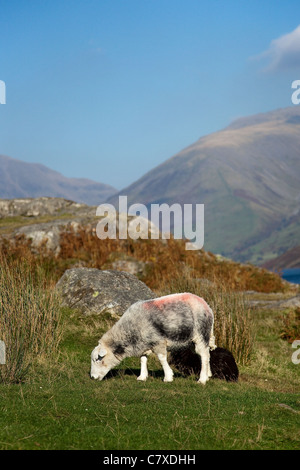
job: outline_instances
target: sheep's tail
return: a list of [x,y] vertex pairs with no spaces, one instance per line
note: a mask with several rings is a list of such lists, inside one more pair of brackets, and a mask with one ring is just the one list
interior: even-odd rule
[[210,350],[213,350],[217,348],[217,346],[215,342],[215,338],[213,330],[214,330],[214,323],[213,321],[210,334],[209,345]]

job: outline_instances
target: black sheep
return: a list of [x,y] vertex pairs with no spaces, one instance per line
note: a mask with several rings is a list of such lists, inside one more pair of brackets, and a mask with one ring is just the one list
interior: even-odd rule
[[[210,351],[210,363],[212,378],[224,379],[222,380],[238,382],[239,371],[235,360],[231,352],[224,348],[218,347]],[[192,374],[199,375],[201,370],[201,359],[199,355],[195,353],[192,348],[171,349],[170,353],[169,362],[175,366],[179,371],[185,375],[190,375]]]

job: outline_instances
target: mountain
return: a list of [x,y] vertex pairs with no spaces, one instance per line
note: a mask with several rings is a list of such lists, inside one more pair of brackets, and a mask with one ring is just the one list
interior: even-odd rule
[[57,172],[41,164],[23,162],[6,156],[0,155],[0,199],[35,197],[43,196],[56,197],[60,197],[91,205],[98,205],[102,203],[109,197],[113,195],[117,190],[110,186],[87,179],[81,178],[68,178]]
[[201,138],[193,144],[178,153],[108,200],[117,205],[119,194],[127,195],[129,204],[142,203],[148,206],[153,203],[205,204],[205,238],[204,249],[227,256],[239,261],[249,261],[260,264],[281,254],[299,243],[300,235],[300,108],[295,106],[238,119],[224,129]]
[[300,245],[297,246],[289,250],[278,257],[265,263],[264,266],[267,269],[274,271],[279,271],[283,269],[294,268],[300,268]]

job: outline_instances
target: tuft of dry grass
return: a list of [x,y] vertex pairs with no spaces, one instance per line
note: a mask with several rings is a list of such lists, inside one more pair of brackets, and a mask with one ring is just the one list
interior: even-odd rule
[[286,313],[286,314],[281,317],[282,323],[282,329],[280,335],[281,338],[286,340],[290,343],[297,339],[300,339],[300,308],[298,307],[299,308],[292,309]]
[[16,383],[24,380],[32,362],[37,357],[48,357],[57,351],[62,332],[61,316],[59,302],[53,290],[45,286],[45,279],[38,269],[34,272],[31,265],[24,259],[10,260],[10,265],[5,257],[0,256],[0,337],[6,347],[6,364],[0,366],[0,382],[9,383]]

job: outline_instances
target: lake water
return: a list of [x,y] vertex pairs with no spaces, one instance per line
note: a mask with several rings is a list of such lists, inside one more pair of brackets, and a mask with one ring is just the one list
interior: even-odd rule
[[300,284],[300,268],[293,268],[291,269],[286,269],[282,270],[282,278],[288,281],[289,282],[297,284]]

